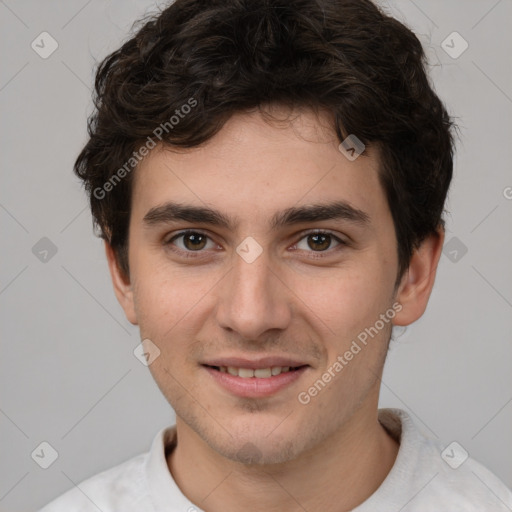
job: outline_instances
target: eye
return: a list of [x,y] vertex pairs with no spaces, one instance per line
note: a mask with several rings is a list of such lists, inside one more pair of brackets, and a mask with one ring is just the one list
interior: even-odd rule
[[333,242],[335,243],[334,248],[340,246],[347,245],[343,241],[331,233],[326,231],[316,230],[305,235],[294,247],[294,249],[304,250],[310,252],[325,252],[332,247]]
[[186,231],[177,234],[168,240],[164,242],[165,245],[170,247],[174,250],[185,252],[203,252],[202,249],[212,249],[216,245],[206,234],[196,231]]

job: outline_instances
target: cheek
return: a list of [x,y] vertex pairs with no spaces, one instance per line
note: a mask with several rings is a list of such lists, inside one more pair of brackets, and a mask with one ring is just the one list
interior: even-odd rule
[[200,312],[205,300],[217,280],[212,272],[192,275],[190,269],[179,269],[173,268],[166,262],[152,261],[148,257],[144,264],[137,267],[134,278],[134,299],[142,337],[158,340],[164,350],[170,347],[177,348],[180,340],[186,338],[186,329],[192,329],[196,324],[194,319]]
[[379,279],[379,273],[370,265],[352,266],[331,271],[329,276],[311,279],[297,278],[291,287],[305,304],[304,311],[310,310],[316,318],[315,324],[321,323],[327,334],[344,337],[344,334],[349,333],[371,320],[375,321],[374,317],[380,315],[379,309],[386,308],[389,294],[389,286],[386,280]]
[[172,278],[161,265],[156,265],[148,258],[134,259],[133,273],[134,299],[142,337],[152,338],[154,337],[159,339],[165,331],[171,328],[179,319],[184,302],[188,299],[180,288],[180,281]]

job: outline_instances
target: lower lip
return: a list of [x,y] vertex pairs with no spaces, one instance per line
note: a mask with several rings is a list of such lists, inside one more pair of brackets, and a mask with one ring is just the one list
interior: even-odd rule
[[267,397],[280,391],[294,382],[301,377],[308,367],[305,366],[293,371],[290,371],[266,378],[258,378],[254,377],[248,378],[244,378],[219,371],[207,366],[203,366],[221,387],[232,393],[241,397],[250,398],[254,398]]

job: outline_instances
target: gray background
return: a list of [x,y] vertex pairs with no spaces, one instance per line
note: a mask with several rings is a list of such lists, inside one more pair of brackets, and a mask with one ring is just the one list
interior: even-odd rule
[[[175,416],[145,367],[132,354],[139,341],[137,330],[126,321],[112,291],[101,241],[93,236],[85,195],[71,170],[75,157],[86,139],[86,119],[91,110],[91,87],[94,62],[116,48],[126,36],[132,22],[156,4],[149,1],[23,1],[0,0],[2,63],[0,74],[1,150],[0,220],[2,229],[2,262],[0,274],[0,300],[2,327],[1,402],[0,511],[33,511],[82,480],[148,449],[157,430],[173,422]],[[512,487],[512,343],[512,236],[512,128],[511,69],[510,65],[512,0],[452,1],[401,0],[382,4],[415,30],[426,47],[436,89],[458,121],[460,132],[453,187],[449,196],[447,246],[440,262],[437,282],[426,315],[392,343],[382,387],[381,406],[400,407],[410,411],[421,430],[448,445],[455,440]],[[43,30],[49,32],[60,46],[47,60],[40,57],[30,46]],[[469,43],[469,48],[455,60],[446,53],[441,43],[455,30]],[[30,455],[45,440],[60,454],[48,469],[42,469]],[[48,243],[46,236],[57,248],[56,254],[42,252]],[[460,41],[451,39],[454,52],[460,50]]]

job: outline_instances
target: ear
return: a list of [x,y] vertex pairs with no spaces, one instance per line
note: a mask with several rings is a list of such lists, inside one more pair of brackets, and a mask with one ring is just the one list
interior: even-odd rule
[[396,295],[396,299],[402,306],[402,310],[396,314],[393,320],[393,324],[404,326],[408,325],[419,319],[423,314],[425,310],[434,284],[436,272],[441,254],[445,235],[444,229],[441,226],[436,232],[428,236],[413,253],[408,269],[404,272]]
[[105,249],[114,290],[116,296],[125,313],[128,321],[134,325],[138,325],[134,304],[133,291],[129,276],[126,276],[120,268],[116,257],[115,252],[109,243],[105,241]]

